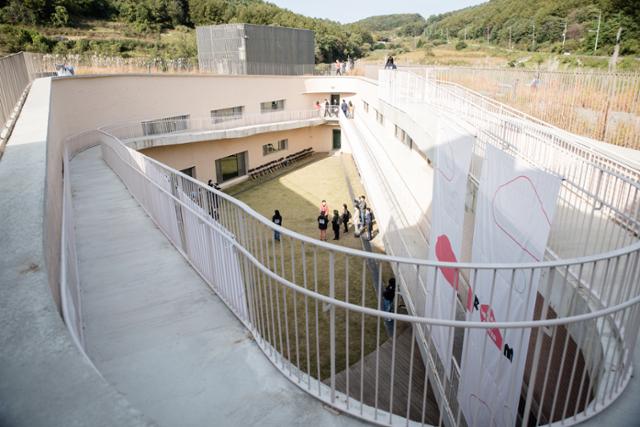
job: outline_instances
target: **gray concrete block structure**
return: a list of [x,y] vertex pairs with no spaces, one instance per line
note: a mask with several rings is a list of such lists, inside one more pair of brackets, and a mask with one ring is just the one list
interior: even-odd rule
[[247,24],[226,24],[222,25],[201,26],[196,28],[199,66],[200,70],[220,74],[244,74],[261,75],[271,74],[280,75],[296,75],[309,74],[313,72],[315,63],[314,54],[315,44],[313,31],[301,29]]

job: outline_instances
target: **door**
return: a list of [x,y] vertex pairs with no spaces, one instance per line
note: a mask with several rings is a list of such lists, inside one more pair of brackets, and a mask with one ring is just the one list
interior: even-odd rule
[[331,94],[330,100],[331,106],[331,111],[333,115],[337,118],[338,116],[338,111],[340,103],[340,95],[338,94]]
[[332,148],[333,150],[337,150],[341,148],[341,130],[339,129],[333,129]]

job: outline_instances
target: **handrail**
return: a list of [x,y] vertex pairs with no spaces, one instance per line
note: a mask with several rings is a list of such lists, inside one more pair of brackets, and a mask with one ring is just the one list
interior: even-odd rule
[[[622,317],[630,321],[627,312],[640,302],[640,296],[637,292],[624,301],[597,310],[549,319],[544,318],[528,321],[500,322],[475,322],[430,318],[383,311],[379,309],[357,304],[337,298],[333,294],[326,295],[318,291],[300,285],[288,279],[271,267],[270,255],[267,254],[267,261],[259,259],[257,254],[243,244],[245,238],[241,235],[236,235],[220,231],[225,228],[216,221],[207,216],[205,211],[196,209],[197,204],[190,205],[171,191],[162,187],[143,171],[147,171],[148,167],[142,168],[142,163],[147,163],[170,173],[197,189],[203,193],[209,193],[230,203],[234,202],[232,198],[207,187],[185,175],[161,164],[125,146],[115,137],[101,130],[105,138],[102,142],[103,149],[114,153],[120,163],[124,163],[126,168],[144,180],[146,186],[151,187],[181,209],[184,215],[191,216],[198,219],[199,223],[212,230],[216,231],[229,248],[233,248],[240,263],[244,262],[243,272],[248,267],[255,269],[256,274],[262,275],[264,281],[268,280],[272,281],[270,286],[277,284],[283,287],[281,291],[284,295],[284,289],[288,289],[294,294],[293,299],[297,295],[326,305],[331,314],[337,310],[345,310],[363,316],[370,316],[381,322],[384,318],[391,319],[395,322],[407,322],[412,325],[426,325],[450,327],[455,328],[489,330],[497,328],[501,330],[532,330],[536,329],[539,338],[541,328],[552,328],[555,337],[557,328],[570,328],[573,324],[579,330],[588,328],[591,322],[597,319],[606,319],[602,326],[610,323],[609,317],[616,316],[621,313]],[[278,332],[280,325],[280,318],[278,313],[278,329],[276,329],[273,301],[264,308],[261,304],[269,304],[269,299],[262,300],[263,296],[258,294],[251,296],[251,292],[257,292],[260,288],[250,292],[251,286],[260,286],[261,279],[255,279],[259,281],[251,285],[246,282],[247,290],[250,294],[247,301],[249,308],[249,314],[242,314],[232,300],[233,296],[226,295],[223,288],[219,288],[220,284],[209,282],[216,292],[221,292],[220,296],[231,309],[254,335],[265,353],[281,372],[297,385],[318,398],[341,410],[370,421],[381,422],[375,413],[368,412],[371,408],[367,406],[363,406],[364,402],[360,401],[361,408],[368,408],[363,414],[362,410],[358,413],[354,409],[344,405],[344,400],[338,400],[334,378],[336,371],[332,369],[331,374],[331,391],[325,389],[324,393],[329,393],[331,397],[322,397],[322,388],[318,382],[318,391],[311,390],[311,373],[304,373],[305,378],[308,374],[308,383],[300,382],[303,374],[297,366],[284,367],[295,362],[286,353],[282,343],[282,331]],[[562,416],[566,423],[570,424],[574,421],[593,415],[594,411],[598,412],[611,403],[619,394],[628,382],[631,365],[625,365],[626,369],[615,375],[609,388],[610,377],[606,382],[607,386],[598,387],[598,393],[595,398],[599,404],[598,410],[591,404],[578,412],[578,407],[576,407],[575,417],[571,420]],[[298,234],[274,225],[267,220],[261,217],[241,202],[235,201],[235,206],[241,209],[244,213],[233,221],[239,221],[243,225],[250,218],[268,230],[276,230],[281,232],[283,236],[298,237],[305,237]],[[610,336],[607,341],[602,344],[605,351],[593,360],[608,360],[622,350],[618,350],[618,345],[623,345],[624,341],[614,345],[613,355],[609,350],[612,338],[616,342],[617,338]],[[341,249],[327,243],[314,241],[314,239],[302,239],[303,249],[305,242],[313,244],[317,247],[327,249],[329,254],[341,253]],[[106,155],[105,159],[128,186],[133,185],[112,157]],[[607,254],[607,259],[618,254],[629,257],[630,246]],[[193,260],[188,248],[184,248],[183,253],[201,275],[207,278],[197,267],[197,260]],[[395,257],[381,256],[365,253],[366,256],[383,260],[389,259],[401,262],[406,259]],[[561,272],[561,267],[568,268],[566,264],[560,266],[556,263],[544,263],[550,266],[550,270]],[[588,375],[598,375],[588,382],[588,390],[595,386],[590,382],[601,376],[604,380],[606,373],[600,374],[596,372]],[[461,264],[437,262],[438,267],[456,266],[460,268]],[[267,313],[266,324],[262,313],[262,309],[271,310],[271,318]],[[383,411],[378,412],[388,418],[390,423],[394,415]],[[582,257],[582,258],[601,262],[603,258],[592,257]],[[537,364],[546,364],[545,360],[536,356]],[[141,199],[138,194],[137,200],[144,205],[146,196]],[[225,212],[229,215],[229,208],[222,207],[221,215]],[[332,347],[330,354],[333,360],[336,348]],[[361,251],[347,251],[354,255],[359,255]],[[475,265],[476,270],[489,267]],[[134,190],[135,186],[130,188],[134,195],[139,193]],[[530,269],[540,269],[540,263]],[[599,334],[605,333],[601,325]],[[609,393],[609,398],[605,398],[603,393]],[[335,321],[332,314],[331,318],[332,326]],[[280,345],[278,345],[277,336],[280,336]],[[184,191],[180,185],[177,191]],[[276,298],[280,298],[278,294],[276,289]],[[553,400],[559,399],[555,394]],[[255,298],[263,302],[257,303]],[[541,409],[537,409],[539,417]],[[330,330],[335,330],[335,324]],[[567,352],[565,344],[564,355]],[[335,343],[335,336],[331,342]],[[637,244],[632,246],[637,249]],[[395,340],[395,334],[391,339]],[[455,414],[455,410],[449,413]],[[154,217],[151,210],[150,215]],[[313,378],[314,384],[317,380]],[[334,259],[335,255],[329,258]],[[586,344],[581,340],[582,345]],[[470,263],[465,265],[474,265]]]
[[[223,238],[249,258],[254,265],[271,278],[291,289],[329,304],[378,317],[387,317],[395,320],[439,326],[464,327],[475,329],[492,329],[497,328],[508,329],[553,326],[589,320],[617,312],[640,302],[640,295],[616,306],[581,315],[559,318],[528,321],[502,322],[480,322],[451,320],[400,314],[359,306],[352,303],[347,303],[300,286],[278,275],[266,267],[250,252],[228,233],[223,233]],[[213,223],[206,217],[160,186],[141,171],[134,167],[115,150],[117,156],[134,171],[141,176],[150,184],[197,217],[208,227],[215,228],[218,232],[224,229]],[[309,242],[313,242],[338,253],[340,248],[362,253],[362,255],[378,255],[373,253],[350,249],[309,238],[307,238]],[[291,237],[302,236],[279,226],[271,227],[272,223],[265,220],[263,224]],[[440,267],[460,267],[465,263],[453,263],[437,262]],[[192,178],[179,171],[171,170],[183,178]],[[211,191],[211,188],[200,184],[203,190]],[[117,141],[118,139],[107,133],[103,133]],[[393,259],[406,259],[399,257],[389,257]],[[146,160],[155,160],[146,156]],[[636,248],[640,250],[640,242]]]
[[[349,407],[349,390],[338,399],[339,391],[336,387],[336,326],[345,321],[336,319],[336,313],[344,311],[362,317],[363,356],[364,354],[364,317],[376,319],[378,330],[375,349],[380,347],[380,322],[391,318],[394,332],[390,339],[396,345],[395,327],[403,321],[415,328],[427,325],[468,330],[517,330],[538,335],[535,351],[531,349],[534,371],[530,374],[525,413],[529,413],[535,382],[535,370],[540,369],[548,379],[551,356],[539,356],[543,328],[550,328],[554,341],[560,333],[565,343],[562,357],[576,358],[571,369],[580,371],[576,384],[572,375],[569,383],[582,391],[586,376],[587,395],[594,393],[594,404],[576,405],[573,420],[564,415],[568,404],[556,391],[553,395],[553,405],[558,399],[565,408],[561,418],[569,424],[602,409],[612,402],[627,384],[633,366],[627,362],[633,353],[633,332],[639,319],[632,314],[640,300],[640,284],[637,279],[640,254],[640,241],[600,253],[550,261],[521,263],[501,263],[445,262],[371,253],[322,242],[276,225],[239,200],[208,186],[130,148],[116,134],[118,128],[104,127],[99,130],[104,158],[155,222],[194,268],[249,329],[264,352],[286,376],[310,393],[335,407],[353,414],[355,409]],[[412,267],[421,280],[423,273],[443,269],[467,270],[470,277],[488,270],[495,276],[499,274],[514,276],[517,272],[544,277],[539,289],[545,300],[542,312],[536,320],[502,321],[468,321],[397,313],[398,298],[391,313],[379,308],[381,272],[373,305],[364,299],[366,284],[364,268],[367,261],[388,265],[397,274],[400,268]],[[320,373],[321,349],[316,340],[317,372],[311,372],[311,365],[293,361],[288,340],[295,338],[297,355],[298,329],[292,337],[287,324],[297,312],[286,312],[287,297],[290,303],[315,303],[315,340],[319,333],[318,323],[326,320],[329,334],[330,377]],[[347,266],[344,292],[359,284],[350,282],[348,266],[351,259],[363,267],[361,284],[363,296],[361,303],[337,295],[337,267],[344,261]],[[391,425],[396,410],[380,411],[376,399],[374,415],[361,408],[374,406],[359,398],[359,417]],[[329,277],[317,279],[318,255],[329,258]],[[291,275],[285,270],[285,240],[291,247]],[[303,280],[294,272],[296,255],[302,259]],[[307,339],[305,352],[308,359],[311,349],[309,343],[310,331],[308,322],[302,336]],[[580,287],[598,299],[598,306],[590,306]],[[546,318],[553,297],[558,310],[557,317]],[[313,273],[307,270],[305,256],[313,257]],[[280,232],[283,243],[277,243],[270,237],[274,231]],[[450,420],[456,409],[452,406],[444,410]],[[567,343],[575,337],[575,348],[568,353]],[[318,282],[327,279],[328,289],[319,289]],[[578,356],[585,358],[582,368],[576,368]],[[221,126],[232,130],[236,124],[232,121]],[[311,379],[318,384],[318,391],[311,390]],[[323,375],[331,385],[321,386]],[[323,314],[318,315],[318,304],[323,304]],[[550,295],[557,289],[562,289],[562,295]],[[380,422],[378,412],[389,419]],[[322,396],[330,387],[329,398]],[[536,416],[540,420],[542,404]],[[414,328],[412,338],[418,336]]]

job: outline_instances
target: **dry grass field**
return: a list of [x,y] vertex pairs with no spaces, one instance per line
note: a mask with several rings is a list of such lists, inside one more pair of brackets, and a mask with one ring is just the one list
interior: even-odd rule
[[[318,156],[314,160],[270,180],[256,185],[250,182],[228,189],[228,193],[241,200],[266,217],[271,219],[274,209],[280,209],[284,227],[313,238],[320,237],[316,221],[321,200],[326,199],[331,211],[342,208],[342,204],[347,203],[353,215],[352,199],[349,184],[356,195],[365,194],[353,161],[348,155]],[[334,257],[334,296],[339,299],[370,308],[378,308],[377,283],[386,283],[392,272],[388,263],[370,264],[360,258],[308,245],[302,250],[300,243],[282,236],[280,243],[263,233],[260,238],[259,250],[274,271],[297,284],[330,296],[330,257]],[[330,308],[308,298],[281,288],[267,280],[257,285],[263,303],[256,309],[261,319],[262,335],[290,361],[304,372],[323,379],[330,375]],[[347,313],[344,309],[335,309],[336,338],[336,372],[342,371],[347,365],[351,366],[386,340],[387,334],[384,321],[378,318]],[[362,240],[354,237],[352,224],[347,234],[341,233],[340,240],[332,241],[332,230],[327,231],[328,242],[347,248],[362,249]],[[380,245],[375,245],[373,250],[380,252]]]

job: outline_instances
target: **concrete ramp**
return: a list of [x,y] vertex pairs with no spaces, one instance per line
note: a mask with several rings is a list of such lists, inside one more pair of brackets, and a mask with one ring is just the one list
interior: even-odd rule
[[328,411],[316,400],[291,383],[268,361],[246,330],[159,230],[102,159],[99,147],[94,147],[77,155],[71,163],[72,189],[87,352],[104,377],[138,409],[162,426],[234,426],[245,425],[332,426],[363,425],[358,420]]

